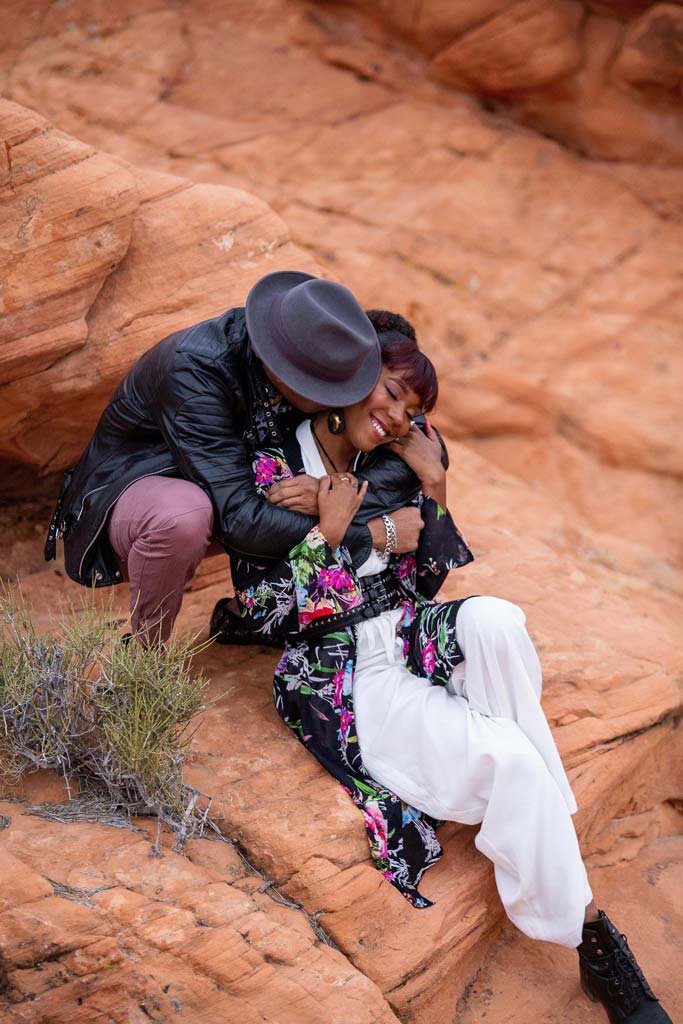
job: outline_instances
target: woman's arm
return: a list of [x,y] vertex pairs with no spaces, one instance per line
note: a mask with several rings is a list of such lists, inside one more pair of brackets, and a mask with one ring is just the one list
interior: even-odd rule
[[[449,512],[430,496],[426,495],[422,500],[420,507],[424,525],[414,557],[414,586],[418,595],[428,599],[434,598],[451,570],[472,562],[474,557],[465,539],[455,525]],[[398,560],[398,571],[400,577],[402,560]],[[403,563],[404,568],[411,565],[409,561]],[[412,556],[403,556],[405,560]]]

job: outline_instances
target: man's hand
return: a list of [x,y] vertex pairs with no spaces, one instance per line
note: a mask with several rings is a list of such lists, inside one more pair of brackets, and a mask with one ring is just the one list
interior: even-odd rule
[[[396,527],[397,541],[395,552],[401,554],[411,552],[417,548],[421,531],[423,529],[424,523],[419,509],[413,506],[408,506],[389,513]],[[372,539],[373,546],[382,552],[386,545],[386,529],[381,518],[371,520],[368,524]]]
[[272,503],[291,510],[315,516],[319,515],[318,497],[319,487],[319,480],[311,476],[303,474],[274,483],[267,493],[267,499]]

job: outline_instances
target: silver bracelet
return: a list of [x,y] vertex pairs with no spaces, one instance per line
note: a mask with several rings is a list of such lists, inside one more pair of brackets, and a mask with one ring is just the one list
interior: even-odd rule
[[397,533],[395,524],[392,518],[388,514],[383,514],[381,518],[384,524],[386,533],[386,544],[383,552],[381,552],[382,556],[387,559],[396,550],[397,544]]

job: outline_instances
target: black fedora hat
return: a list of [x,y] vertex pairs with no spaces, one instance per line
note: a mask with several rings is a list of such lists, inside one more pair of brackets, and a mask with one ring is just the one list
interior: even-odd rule
[[255,352],[269,370],[291,389],[303,397],[323,405],[349,405],[367,396],[378,382],[381,366],[380,348],[374,328],[351,292],[340,284],[295,271],[278,271],[261,278],[249,292],[246,302],[246,319],[249,336]]

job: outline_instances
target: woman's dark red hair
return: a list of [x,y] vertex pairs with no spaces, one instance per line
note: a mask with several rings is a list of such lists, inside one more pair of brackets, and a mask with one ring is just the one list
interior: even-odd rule
[[429,359],[419,348],[414,328],[407,320],[398,314],[382,310],[368,310],[366,314],[375,328],[380,344],[383,365],[392,372],[398,373],[408,386],[420,396],[423,412],[429,412],[434,408],[438,395],[438,382],[435,368]]

